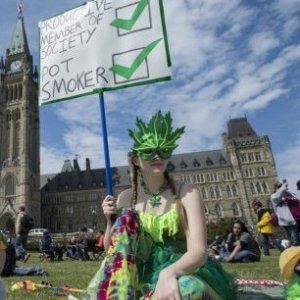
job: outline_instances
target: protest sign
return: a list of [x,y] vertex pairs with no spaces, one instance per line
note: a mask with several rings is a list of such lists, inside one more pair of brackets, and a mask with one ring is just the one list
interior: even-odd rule
[[87,2],[83,5],[46,20],[39,23],[40,35],[40,82],[39,101],[40,105],[94,93],[166,80],[170,79],[170,59],[163,10],[162,0],[100,0]]

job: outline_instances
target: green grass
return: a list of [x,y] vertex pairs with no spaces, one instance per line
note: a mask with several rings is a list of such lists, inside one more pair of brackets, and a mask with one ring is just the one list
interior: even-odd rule
[[[32,266],[38,266],[49,272],[50,276],[46,277],[25,277],[39,284],[43,280],[48,281],[54,285],[67,285],[76,288],[85,289],[88,283],[100,266],[100,262],[85,262],[66,260],[62,262],[40,262],[37,253],[34,253],[25,265]],[[262,261],[257,263],[229,264],[222,264],[227,271],[236,273],[238,278],[249,279],[266,279],[281,280],[278,264],[279,255],[279,251],[272,251],[272,256],[266,257],[262,257]],[[14,282],[25,279],[24,277],[11,277],[7,278],[2,278],[6,286],[8,296],[7,297],[8,300],[29,300],[66,299],[66,293],[58,294],[50,290],[39,290],[31,293],[26,291],[12,292],[10,291],[11,283]]]
[[271,252],[271,256],[262,256],[260,262],[252,263],[245,263],[237,264],[223,263],[224,268],[229,272],[236,273],[238,278],[243,279],[266,279],[282,281],[280,273],[279,264],[279,251],[273,250]]
[[[2,278],[5,284],[7,292],[7,300],[30,300],[67,299],[67,293],[58,293],[52,290],[41,289],[33,292],[20,291],[18,292],[11,292],[10,289],[12,282],[17,282],[25,279],[29,279],[37,283],[41,283],[41,281],[47,281],[56,286],[68,285],[68,286],[80,289],[85,289],[100,265],[101,261],[90,261],[86,262],[67,260],[60,262],[40,262],[38,253],[33,253],[26,264],[18,263],[18,265],[37,266],[49,272],[49,276],[35,277],[36,276],[24,277],[19,277],[15,276],[6,278]],[[73,296],[77,296],[75,292]]]

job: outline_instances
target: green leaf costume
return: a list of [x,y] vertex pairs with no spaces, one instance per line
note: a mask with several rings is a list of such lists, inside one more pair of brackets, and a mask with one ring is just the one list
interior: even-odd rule
[[145,160],[152,160],[157,155],[163,159],[167,159],[171,157],[172,153],[178,146],[175,142],[180,138],[184,131],[185,127],[178,128],[173,131],[172,124],[172,119],[169,111],[165,116],[159,110],[151,119],[147,126],[144,121],[138,118],[136,120],[136,124],[139,130],[138,132],[129,129],[129,135],[134,141],[134,145],[132,149],[139,157]]

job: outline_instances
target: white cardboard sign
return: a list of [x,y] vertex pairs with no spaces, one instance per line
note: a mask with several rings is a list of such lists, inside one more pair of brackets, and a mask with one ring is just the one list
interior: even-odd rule
[[171,79],[170,69],[171,65],[164,17],[162,0],[99,0],[89,2],[52,18],[39,22],[40,36],[40,82],[39,101],[40,105],[99,92]]

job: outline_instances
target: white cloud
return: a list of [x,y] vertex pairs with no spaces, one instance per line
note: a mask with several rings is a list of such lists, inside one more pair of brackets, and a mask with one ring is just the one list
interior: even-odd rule
[[279,13],[284,15],[285,16],[289,16],[293,14],[296,14],[300,9],[300,0],[278,0],[276,1],[275,2],[274,7]]
[[280,89],[274,89],[276,90],[272,90],[265,94],[262,94],[253,100],[252,100],[248,102],[244,105],[244,109],[251,111],[252,110],[262,109],[263,108],[270,104],[270,102],[271,102],[277,99],[281,96],[285,94],[287,91],[288,90]]
[[99,101],[96,95],[92,97],[86,97],[69,101],[64,102],[56,106],[55,110],[57,115],[68,123],[79,123],[83,125],[83,126],[97,128],[99,125],[100,120],[99,117]]
[[[85,162],[85,158],[90,158],[91,162],[93,168],[105,167],[102,135],[99,134],[99,132],[89,130],[89,129],[79,125],[72,126],[64,137],[65,145],[66,143],[67,148],[71,150],[75,149],[76,150],[72,153],[76,153],[79,157],[79,161],[84,160]],[[130,144],[116,137],[110,136],[108,140],[110,155],[111,166],[116,166],[125,165],[127,161],[127,153],[130,147]]]
[[60,149],[50,147],[42,144],[40,148],[41,168],[40,172],[43,174],[55,173],[61,170],[64,160],[68,158],[68,155],[64,151],[60,151]]
[[263,32],[259,32],[254,35],[250,38],[249,45],[251,50],[255,56],[260,56],[265,55],[271,50],[272,50],[280,45],[280,40],[276,37],[274,33],[270,31],[265,31]]
[[296,30],[300,28],[300,22],[298,16],[296,16],[289,19],[284,23],[281,34],[283,39],[288,40],[286,39],[290,39],[296,31]]

